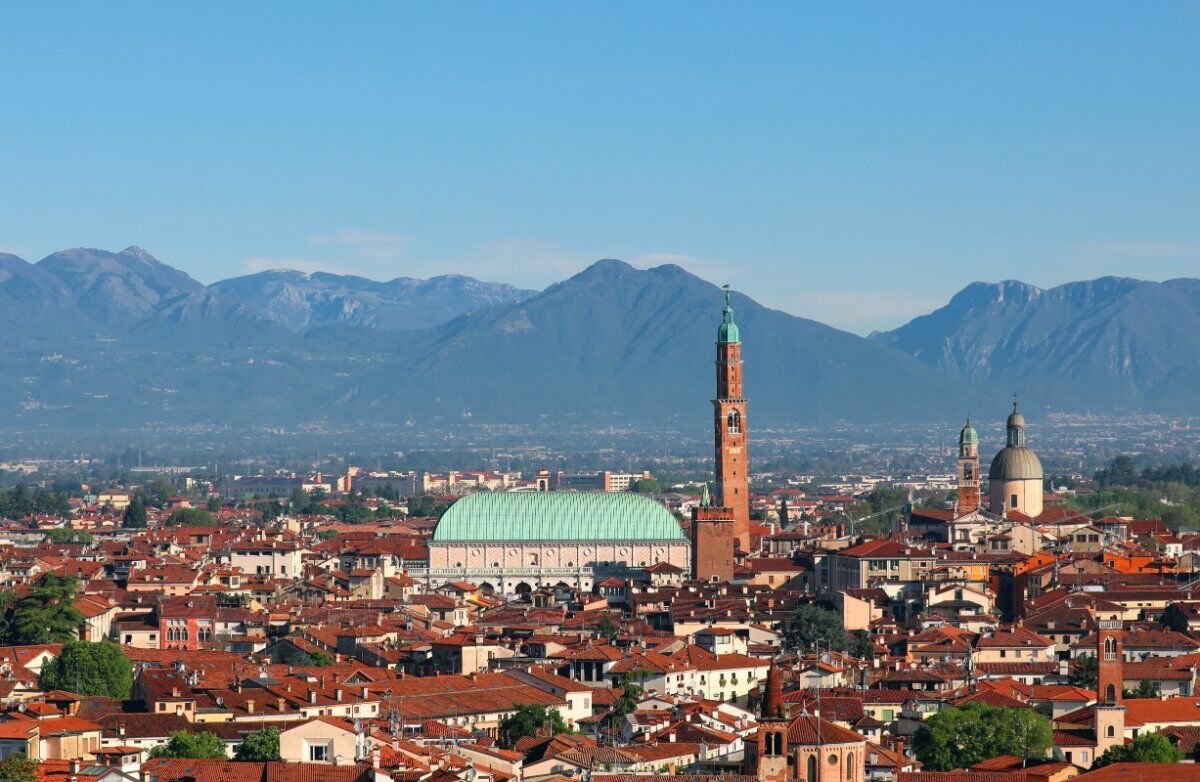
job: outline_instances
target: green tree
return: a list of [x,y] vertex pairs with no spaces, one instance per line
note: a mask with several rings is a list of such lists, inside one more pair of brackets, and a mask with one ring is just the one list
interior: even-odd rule
[[607,614],[600,618],[596,626],[596,632],[602,637],[610,639],[614,638],[620,633],[620,625]]
[[334,664],[334,660],[332,656],[321,650],[308,653],[306,664],[313,667],[328,667]]
[[873,660],[875,656],[875,651],[874,642],[869,633],[865,630],[860,629],[855,631],[851,636],[848,649],[849,653],[862,660]]
[[1131,487],[1137,484],[1138,475],[1136,467],[1130,457],[1122,455],[1111,460],[1105,468],[1098,471],[1094,477],[1097,484],[1103,488],[1115,486]]
[[133,677],[132,665],[119,646],[110,642],[99,642],[75,641],[66,645],[60,656],[43,665],[39,678],[39,686],[45,691],[60,689],[83,695],[100,695],[122,700],[128,698],[132,687]]
[[197,508],[184,508],[180,507],[172,511],[167,520],[167,524],[178,526],[194,526],[209,527],[218,525],[217,520],[208,511]]
[[34,590],[16,601],[11,622],[12,639],[19,644],[67,643],[76,639],[78,628],[84,623],[84,617],[73,604],[77,583],[74,577],[47,573],[40,578]]
[[798,607],[785,631],[783,642],[786,649],[791,650],[810,651],[819,648],[829,650],[843,650],[847,648],[848,638],[840,615],[833,610],[816,604],[806,604]]
[[158,746],[151,750],[150,756],[156,758],[198,758],[219,759],[227,757],[224,744],[221,738],[215,734],[210,732],[193,733],[184,731],[174,731],[167,744]]
[[1124,690],[1123,696],[1127,698],[1155,698],[1159,697],[1159,688],[1153,681],[1145,679],[1141,679],[1136,688]]
[[1155,733],[1144,733],[1134,738],[1130,743],[1111,746],[1094,762],[1093,769],[1116,763],[1180,763],[1184,753],[1165,736]]
[[92,534],[85,530],[78,530],[67,528],[56,528],[48,531],[46,537],[47,541],[56,544],[74,544],[79,543],[87,545],[92,543],[94,538]]
[[141,492],[148,504],[159,508],[165,505],[170,497],[175,496],[179,493],[179,488],[169,479],[163,476],[156,476],[143,487]]
[[249,734],[238,748],[235,754],[235,759],[241,761],[256,761],[260,762],[280,760],[280,730],[274,727],[270,727],[259,731]]
[[630,490],[636,493],[644,494],[657,495],[661,494],[663,490],[661,483],[657,479],[651,478],[642,478],[633,482],[630,486]]
[[148,524],[146,508],[140,499],[135,497],[125,509],[122,519],[122,527],[130,529],[139,529],[146,528]]
[[1069,681],[1071,685],[1085,689],[1096,690],[1098,686],[1098,662],[1094,653],[1077,657],[1070,669]]
[[547,728],[551,736],[570,731],[557,710],[547,710],[543,705],[517,705],[514,712],[499,723],[499,743],[504,748],[511,748],[522,738],[537,735],[539,731]]
[[24,753],[16,753],[0,761],[0,779],[4,782],[36,782],[40,779],[39,768],[39,762],[28,758]]
[[969,703],[962,706],[944,708],[932,716],[918,730],[914,738],[914,751],[927,770],[943,771],[970,766],[999,755],[1007,754],[1033,759],[1044,757],[1052,742],[1052,730],[1047,718],[1031,709],[994,707],[980,703]]
[[298,487],[292,490],[289,500],[289,504],[291,512],[296,513],[302,512],[309,502],[309,495],[302,488]]

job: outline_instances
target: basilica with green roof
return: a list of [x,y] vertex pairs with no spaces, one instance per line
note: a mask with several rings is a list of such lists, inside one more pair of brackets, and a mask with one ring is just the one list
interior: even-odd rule
[[667,563],[687,571],[691,548],[677,519],[666,508],[648,497],[628,492],[482,492],[466,496],[452,505],[439,521],[428,544],[430,581],[465,581],[508,594],[519,594],[543,586],[565,585],[585,589],[609,576],[626,577],[655,563]]

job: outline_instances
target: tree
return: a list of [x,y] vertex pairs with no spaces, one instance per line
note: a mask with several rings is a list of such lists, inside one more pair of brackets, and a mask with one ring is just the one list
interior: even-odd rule
[[781,529],[786,529],[788,526],[790,521],[789,516],[789,510],[786,498],[781,500],[779,512],[779,525]]
[[805,604],[797,608],[785,632],[783,642],[786,649],[793,650],[810,651],[818,647],[830,650],[843,650],[847,648],[848,639],[839,613],[816,604]]
[[39,762],[28,758],[24,753],[16,753],[0,761],[0,780],[7,782],[38,782],[40,777],[39,770]]
[[620,631],[619,625],[607,614],[600,618],[596,626],[596,632],[601,636],[605,638],[611,639],[617,636]]
[[517,705],[513,713],[501,721],[499,727],[499,743],[504,748],[511,748],[522,738],[538,735],[540,730],[549,729],[551,735],[569,732],[568,727],[557,710],[547,710],[543,705]]
[[247,735],[244,741],[238,748],[235,754],[235,759],[241,761],[256,761],[260,762],[280,760],[280,729],[271,727]]
[[334,664],[334,659],[327,653],[321,650],[317,650],[307,654],[307,665],[313,667],[328,667]]
[[220,759],[227,758],[223,740],[215,734],[210,732],[193,733],[184,731],[176,731],[171,734],[170,740],[164,745],[157,746],[151,750],[150,756],[156,758],[197,758]]
[[865,630],[860,629],[855,631],[851,637],[848,650],[851,655],[863,660],[873,660],[875,656],[875,649],[874,642],[869,633]]
[[1079,656],[1071,667],[1069,675],[1069,683],[1074,686],[1095,691],[1098,686],[1098,661],[1094,654]]
[[1117,744],[1108,748],[1095,762],[1092,768],[1095,769],[1115,763],[1180,763],[1184,753],[1165,736],[1157,733],[1143,733],[1127,744]]
[[130,503],[125,509],[122,519],[122,527],[130,529],[139,529],[147,527],[147,515],[145,505],[137,498],[133,498]]
[[83,614],[74,606],[74,596],[77,585],[74,577],[47,573],[41,577],[33,591],[16,601],[13,611],[10,627],[13,641],[19,644],[67,643],[76,639],[78,629],[84,622]]
[[1127,698],[1155,698],[1159,697],[1159,688],[1152,680],[1143,679],[1139,681],[1137,688],[1131,689],[1124,689],[1123,696]]
[[1128,487],[1136,485],[1138,476],[1136,467],[1130,457],[1122,455],[1114,458],[1108,463],[1107,467],[1097,472],[1094,477],[1097,484],[1104,488],[1115,486],[1123,486]]
[[93,535],[89,532],[85,530],[78,530],[67,528],[56,528],[48,531],[46,537],[47,541],[56,544],[82,544],[86,545],[93,543]]
[[200,526],[209,527],[218,525],[217,521],[208,511],[197,508],[186,508],[180,507],[172,511],[167,520],[167,524],[179,526]]
[[119,646],[110,642],[99,642],[75,641],[66,645],[60,655],[43,666],[39,678],[39,685],[45,691],[60,689],[83,695],[101,695],[123,700],[129,696],[132,687],[133,673],[132,665]]
[[653,478],[642,478],[633,482],[630,486],[630,490],[636,493],[645,494],[657,495],[662,493],[662,486],[660,482]]
[[914,751],[927,770],[942,771],[968,767],[997,756],[1007,754],[1025,758],[1043,758],[1051,745],[1052,731],[1048,718],[1030,709],[996,707],[978,703],[969,703],[962,706],[941,709],[919,728],[914,738]]

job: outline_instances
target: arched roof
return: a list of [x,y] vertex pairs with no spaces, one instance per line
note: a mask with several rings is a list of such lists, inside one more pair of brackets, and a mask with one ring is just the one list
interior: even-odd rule
[[1044,478],[1043,468],[1039,459],[1032,449],[1022,446],[1006,446],[997,453],[991,463],[988,476],[990,480],[1040,480]]
[[600,541],[684,541],[685,537],[677,520],[664,506],[642,495],[625,492],[481,492],[468,495],[452,504],[435,527],[431,542]]

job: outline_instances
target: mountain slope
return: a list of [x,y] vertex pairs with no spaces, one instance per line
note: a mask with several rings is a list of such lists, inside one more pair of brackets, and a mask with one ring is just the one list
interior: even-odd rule
[[871,339],[909,354],[931,366],[995,385],[1032,392],[1050,404],[1068,409],[1115,406],[1168,410],[1196,407],[1187,395],[1200,379],[1200,279],[1179,279],[1158,283],[1125,278],[1107,277],[1091,281],[1070,283],[1045,290],[1017,281],[972,284],[953,297],[946,306],[890,332],[873,334]]
[[[428,414],[468,415],[505,420],[535,420],[544,415],[591,420],[643,423],[683,417],[692,425],[706,425],[714,382],[714,342],[723,299],[720,289],[671,264],[644,271],[608,259],[522,303],[482,310],[421,335],[407,334],[400,343],[415,356],[403,378],[382,370],[363,378],[357,395],[387,410],[394,405]],[[860,421],[941,419],[943,410],[963,411],[972,405],[1003,402],[974,383],[942,375],[893,350],[818,323],[768,309],[737,294],[733,299],[743,339],[750,418],[766,424],[827,421],[838,418]]]
[[370,327],[384,330],[424,328],[441,324],[461,315],[489,306],[520,301],[535,293],[500,283],[489,283],[458,275],[439,276],[427,280],[400,278],[382,282],[354,276],[323,273],[306,273],[285,269],[268,271],[216,282],[209,288],[227,298],[238,301],[263,316],[293,331],[302,332],[334,326]]
[[158,260],[139,247],[132,246],[118,253],[88,248],[76,248],[52,254],[35,264],[38,269],[56,278],[72,292],[81,311],[100,321],[116,324],[144,318],[166,301],[180,295],[200,291],[204,286],[184,273]]

